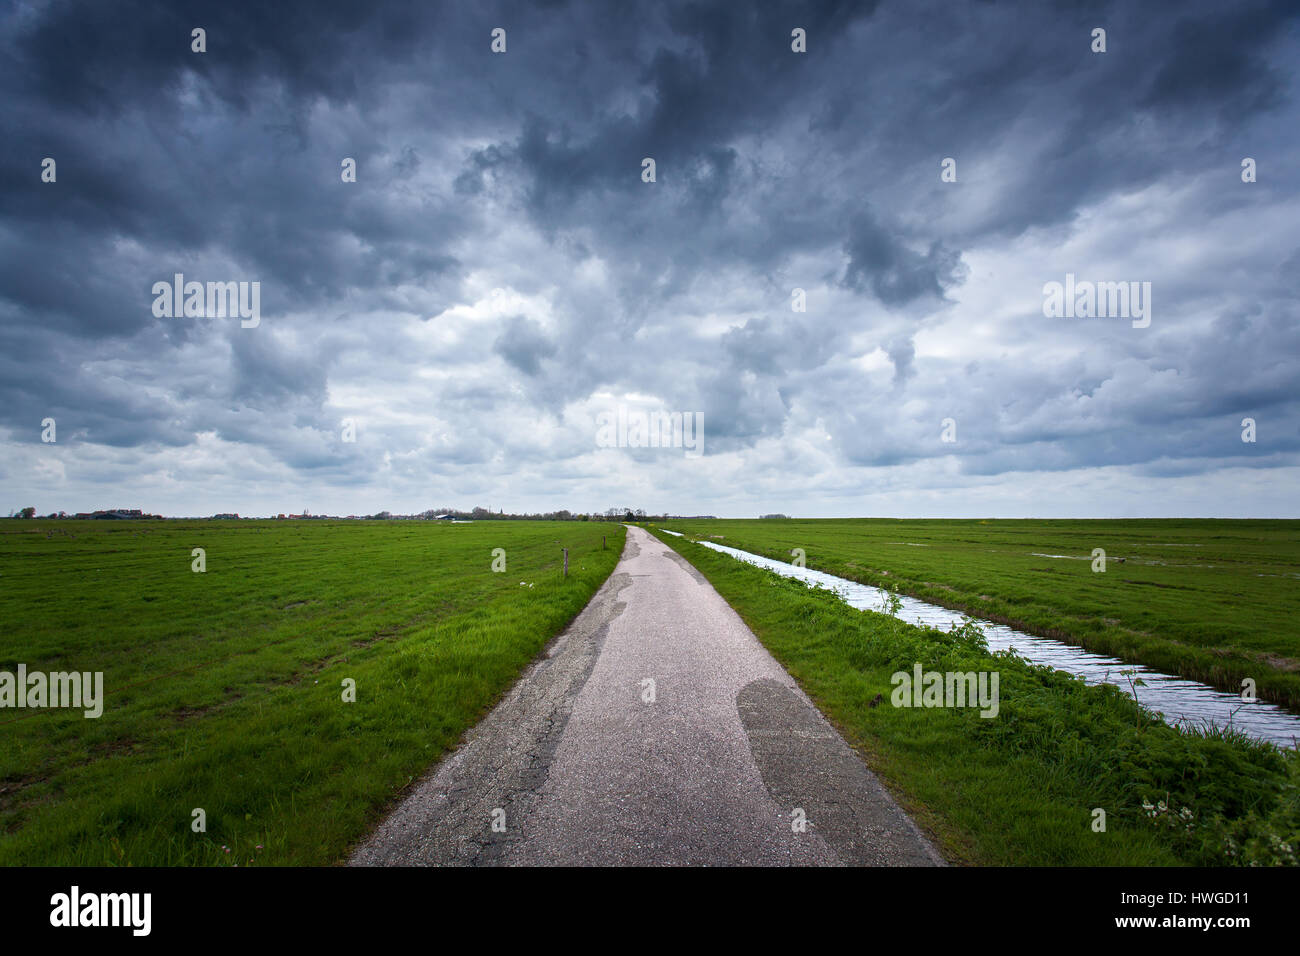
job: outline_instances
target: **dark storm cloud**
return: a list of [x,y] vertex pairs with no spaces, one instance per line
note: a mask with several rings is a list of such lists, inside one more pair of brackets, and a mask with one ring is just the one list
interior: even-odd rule
[[538,323],[523,316],[515,316],[508,321],[504,330],[494,343],[493,350],[512,366],[527,375],[533,376],[539,373],[542,359],[551,358],[556,354],[556,345],[547,338],[543,329]]
[[[0,25],[0,76],[7,106],[0,120],[0,424],[27,442],[45,414],[67,422],[69,440],[144,451],[192,445],[213,434],[263,460],[342,484],[499,462],[578,458],[587,407],[634,394],[705,414],[711,453],[744,453],[776,440],[789,450],[812,434],[850,467],[918,463],[956,453],[935,441],[940,418],[959,420],[962,471],[982,475],[1188,460],[1201,470],[1299,452],[1296,246],[1269,217],[1294,205],[1296,5],[1268,1],[1188,4],[602,3],[14,3]],[[1042,283],[1092,268],[1103,278],[1156,278],[1157,319],[1147,334],[1050,321],[1037,314]],[[153,316],[151,285],[179,273],[198,281],[260,281],[263,327]],[[1233,426],[1248,413],[1267,423],[1268,449],[1243,446]],[[366,441],[344,448],[337,423],[345,414],[367,418]],[[1240,184],[1241,157],[1259,159],[1260,183]],[[488,32],[508,28],[509,53],[492,55]],[[1088,50],[1094,26],[1107,28],[1108,53]],[[807,30],[808,54],[790,52],[791,28]],[[190,29],[206,29],[208,53],[190,52]],[[40,182],[43,157],[58,160],[57,184]],[[957,183],[939,182],[944,157],[957,159]],[[357,183],[340,182],[342,158],[357,160]],[[790,311],[794,287],[808,291],[808,312]],[[492,306],[492,286],[527,300]],[[656,159],[656,182],[642,182],[642,158]]]
[[960,282],[964,273],[959,254],[945,248],[940,240],[933,241],[924,254],[909,249],[871,217],[869,213],[863,213],[852,223],[845,249],[849,259],[843,281],[845,285],[858,291],[869,290],[886,305],[902,305],[923,297],[943,298],[943,290]]

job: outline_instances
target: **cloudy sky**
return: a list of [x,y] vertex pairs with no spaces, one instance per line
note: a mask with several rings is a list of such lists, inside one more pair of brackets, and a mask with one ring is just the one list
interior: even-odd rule
[[[445,505],[523,510],[632,508],[679,513],[928,516],[1300,516],[1300,142],[1295,65],[1300,62],[1300,7],[1291,2],[1067,3],[407,3],[363,2],[65,3],[7,2],[0,25],[0,467],[1,511],[133,507],[172,514],[415,511]],[[155,316],[153,285],[180,273],[189,281],[260,282],[260,324],[245,328],[238,317]],[[600,447],[597,419],[619,409],[702,415],[704,449]],[[1045,316],[1045,283],[1150,282],[1150,318]],[[206,52],[193,51],[192,29],[206,30]],[[343,159],[356,160],[356,182],[343,182]],[[505,53],[492,52],[493,29],[505,30]],[[1243,418],[1255,419],[1255,442],[1243,442]]]

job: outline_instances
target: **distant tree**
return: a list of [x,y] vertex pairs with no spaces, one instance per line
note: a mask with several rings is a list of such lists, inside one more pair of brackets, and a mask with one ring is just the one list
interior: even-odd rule
[[20,510],[18,517],[28,519],[35,517],[35,507],[25,507]]

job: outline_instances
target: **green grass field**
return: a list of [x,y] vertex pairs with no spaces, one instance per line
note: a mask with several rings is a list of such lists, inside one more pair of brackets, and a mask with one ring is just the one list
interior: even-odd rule
[[[1236,692],[1244,678],[1254,679],[1260,696],[1300,711],[1300,522],[1277,520],[908,520],[865,519],[765,520],[672,521],[663,526],[772,558],[789,561],[792,549],[803,548],[807,566],[867,584],[897,587],[898,591],[941,605]],[[1092,552],[1103,548],[1107,557],[1105,573],[1092,572]]]
[[[617,563],[626,531],[618,524],[570,522],[82,521],[0,521],[0,671],[103,671],[105,710],[97,720],[69,711],[0,709],[0,864],[87,865],[331,864],[340,860],[401,790],[435,762],[501,695],[542,647],[582,609]],[[506,573],[492,572],[493,548],[506,550]],[[206,550],[206,572],[191,571],[194,547]],[[195,808],[206,811],[206,834],[192,831]],[[355,703],[343,701],[343,680],[355,680]],[[570,548],[570,575],[562,580],[562,547]]]
[[[1092,685],[1008,654],[990,654],[978,632],[950,633],[920,629],[887,615],[852,608],[829,591],[810,588],[683,539],[659,536],[693,564],[715,587],[894,792],[900,803],[933,835],[950,861],[976,864],[1103,866],[1295,864],[1300,846],[1300,755],[1230,733],[1192,733],[1172,729],[1113,687]],[[999,672],[1000,713],[987,720],[974,709],[892,707],[892,674],[912,670],[918,661],[926,671]],[[753,551],[757,541],[787,538],[797,547],[798,533],[773,523],[711,522],[689,524],[707,534],[725,534],[727,543]],[[810,565],[816,552],[814,530],[801,528]],[[1105,832],[1094,830],[1098,809],[1105,812]],[[863,547],[860,558],[876,553]]]

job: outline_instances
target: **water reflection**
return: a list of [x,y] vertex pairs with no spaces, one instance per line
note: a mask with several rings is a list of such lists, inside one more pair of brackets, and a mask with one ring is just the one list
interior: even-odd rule
[[[1291,749],[1300,735],[1300,718],[1267,702],[1244,703],[1239,697],[1198,682],[1161,673],[1145,667],[1096,654],[1062,642],[1021,632],[1007,626],[976,619],[992,650],[1014,649],[1020,656],[1084,678],[1088,684],[1108,683],[1119,687],[1127,694],[1133,695],[1128,680],[1120,671],[1135,671],[1131,678],[1145,682],[1136,692],[1143,705],[1161,714],[1170,725],[1228,726],[1247,734]],[[780,574],[832,589],[853,607],[887,613],[886,593],[878,588],[707,541],[698,541],[701,545]],[[965,620],[964,614],[900,594],[901,608],[897,616],[908,622],[944,630]],[[658,529],[679,537],[679,533]]]

